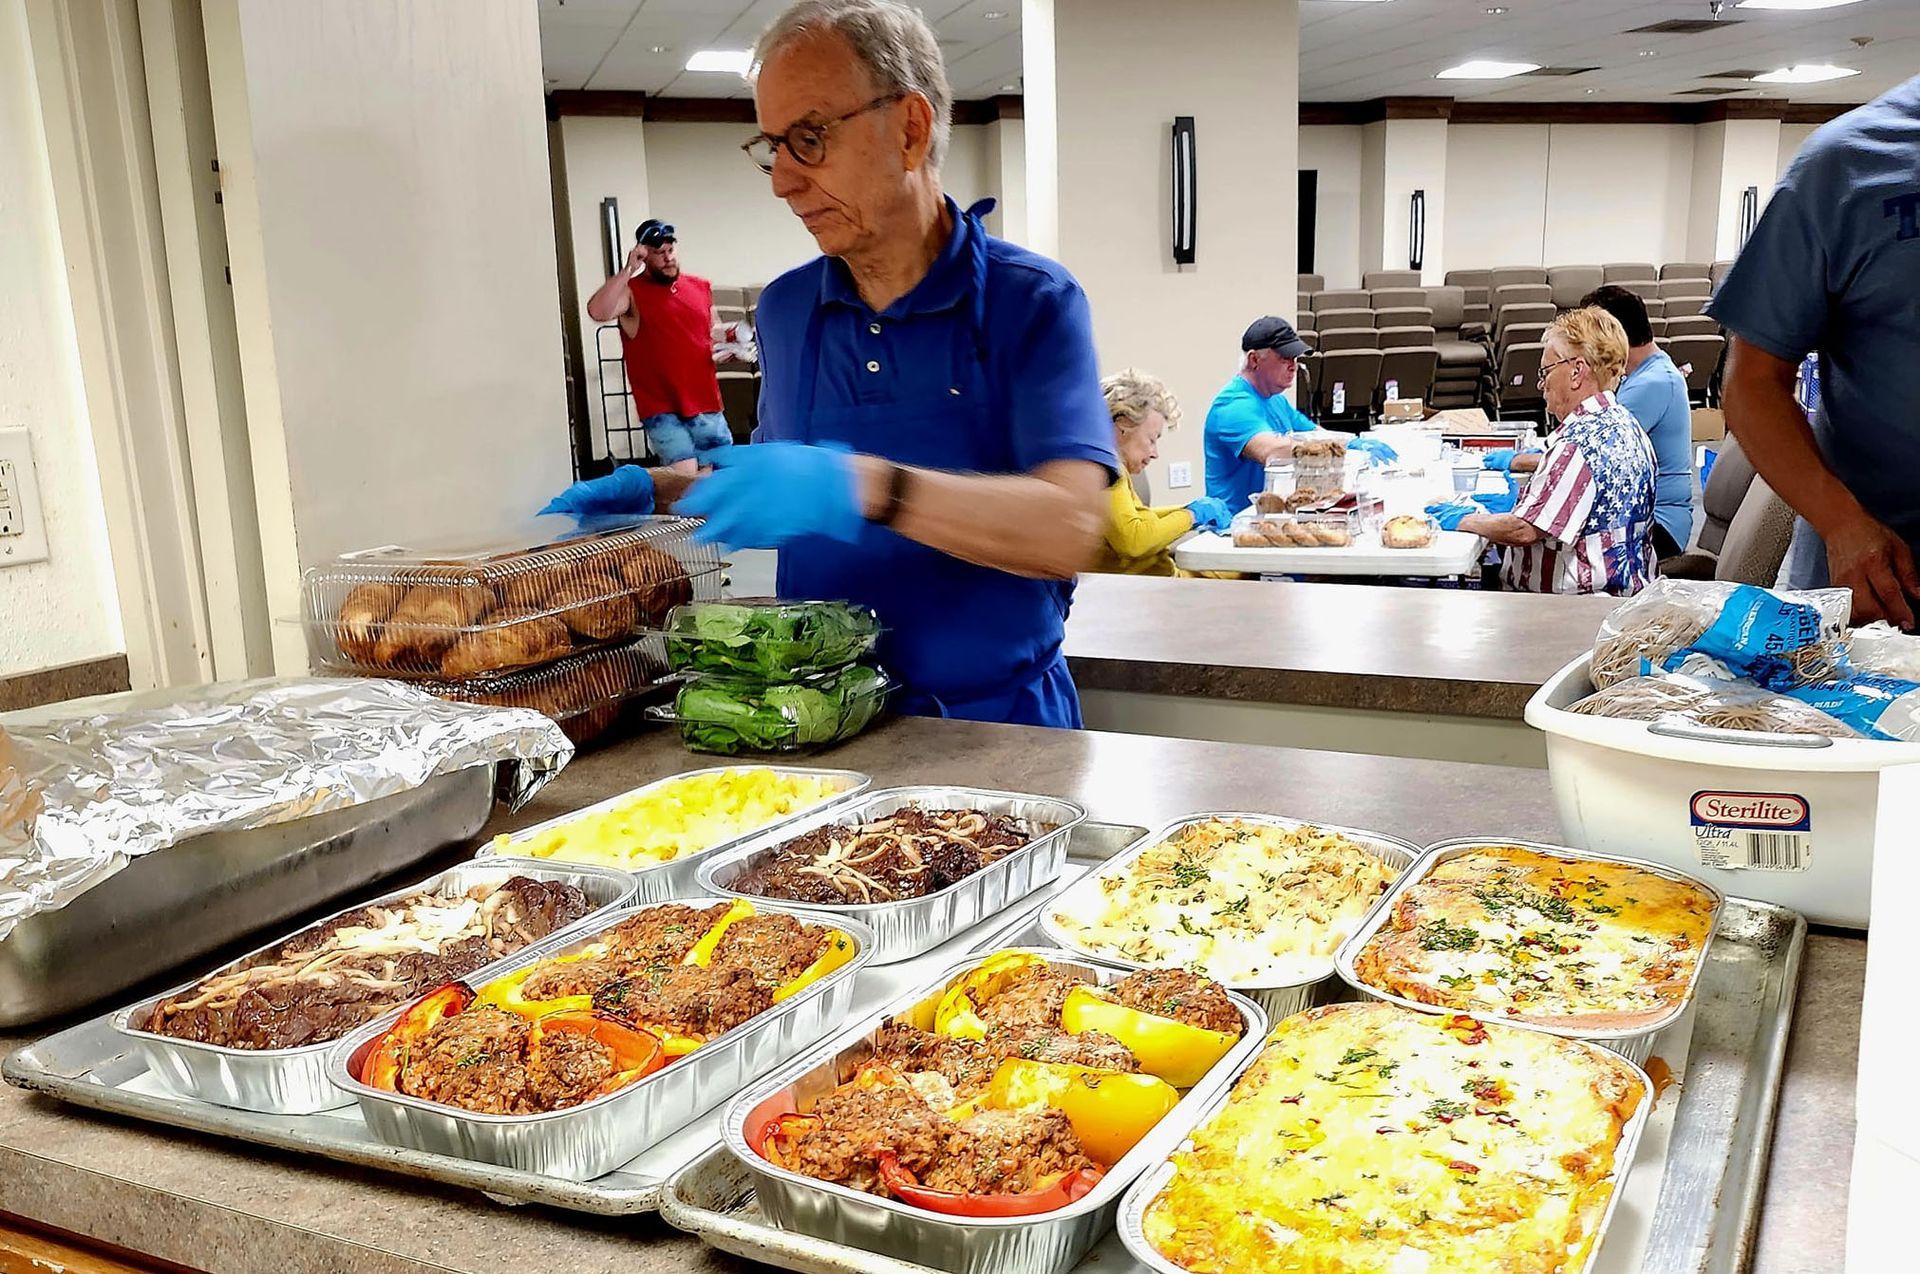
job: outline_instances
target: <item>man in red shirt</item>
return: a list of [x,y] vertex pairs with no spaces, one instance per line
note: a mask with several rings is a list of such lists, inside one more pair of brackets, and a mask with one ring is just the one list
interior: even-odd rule
[[675,227],[650,218],[639,227],[624,268],[606,281],[588,301],[587,311],[596,322],[620,322],[625,365],[634,405],[650,446],[662,465],[690,473],[711,465],[713,454],[733,443],[725,418],[713,358],[712,286],[708,280],[681,273],[677,257]]

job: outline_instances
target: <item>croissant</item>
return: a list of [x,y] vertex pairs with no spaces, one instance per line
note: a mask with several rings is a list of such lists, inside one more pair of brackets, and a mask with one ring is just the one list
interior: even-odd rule
[[642,623],[649,628],[663,625],[668,613],[674,606],[691,601],[693,596],[692,583],[680,562],[671,555],[647,545],[638,545],[620,568],[622,580],[632,589]]
[[532,610],[500,610],[486,630],[464,634],[446,652],[440,662],[440,672],[445,677],[460,678],[549,662],[566,654],[571,646],[567,626],[556,617],[541,615]]
[[380,636],[382,623],[391,615],[407,591],[405,586],[392,583],[366,583],[353,589],[342,603],[336,617],[336,638],[341,651],[352,663],[365,664],[371,661]]
[[587,640],[602,641],[632,635],[638,621],[638,608],[634,599],[612,575],[588,574],[570,580],[552,591],[548,599],[549,606],[574,633]]

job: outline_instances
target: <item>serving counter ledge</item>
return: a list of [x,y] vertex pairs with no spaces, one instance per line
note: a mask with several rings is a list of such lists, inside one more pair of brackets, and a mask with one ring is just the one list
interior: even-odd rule
[[[494,1274],[519,1263],[581,1274],[688,1274],[759,1269],[715,1252],[650,1216],[598,1219],[531,1206],[507,1208],[472,1193],[79,1112],[12,1087],[0,1087],[0,1211],[154,1258],[220,1274],[453,1271]],[[939,782],[1043,792],[1079,801],[1097,818],[1153,826],[1197,808],[1252,808],[1387,831],[1416,842],[1487,833],[1551,841],[1558,836],[1544,774],[1496,767],[1095,733],[902,719],[826,755],[821,762],[871,772],[879,785]],[[1760,1274],[1830,1270],[1841,1248],[1853,1129],[1854,1074],[1865,945],[1859,938],[1816,932],[1808,941],[1753,1269]],[[520,828],[664,775],[702,767],[671,736],[654,732],[581,758],[526,808],[489,826],[487,834]],[[7,1051],[45,1032],[0,1038]]]

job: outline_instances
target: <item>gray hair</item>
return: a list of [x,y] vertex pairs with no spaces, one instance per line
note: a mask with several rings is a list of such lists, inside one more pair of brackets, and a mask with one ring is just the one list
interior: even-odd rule
[[893,0],[796,0],[768,27],[755,48],[752,75],[776,52],[795,41],[808,36],[830,33],[845,39],[882,93],[919,93],[931,103],[934,124],[928,164],[935,173],[940,169],[950,141],[952,93],[935,33],[920,11]]
[[1157,411],[1163,416],[1169,429],[1177,427],[1181,418],[1181,411],[1176,400],[1163,382],[1154,376],[1134,368],[1127,368],[1102,380],[1102,390],[1113,421],[1117,426],[1132,427],[1144,424],[1150,414]]

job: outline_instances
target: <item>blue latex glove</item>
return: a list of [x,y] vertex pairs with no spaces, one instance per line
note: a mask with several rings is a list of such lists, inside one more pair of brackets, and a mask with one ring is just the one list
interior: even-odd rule
[[1511,513],[1516,503],[1516,493],[1510,490],[1505,492],[1478,494],[1473,495],[1472,499],[1491,513]]
[[615,514],[650,514],[654,508],[654,484],[649,470],[636,465],[622,465],[605,477],[573,483],[540,510],[540,514],[569,514],[580,517]]
[[1426,510],[1444,531],[1457,531],[1465,517],[1483,511],[1472,502],[1443,502],[1427,505]]
[[1399,459],[1397,451],[1385,442],[1374,438],[1358,437],[1347,444],[1348,451],[1357,451],[1372,458],[1376,462],[1383,465],[1397,463]]
[[726,448],[714,453],[714,472],[698,481],[675,506],[675,513],[707,520],[692,536],[696,543],[722,543],[735,548],[776,548],[803,536],[822,536],[851,544],[858,539],[865,524],[858,500],[855,468],[850,454],[843,448],[774,441]]
[[1233,514],[1226,501],[1213,497],[1201,497],[1188,503],[1185,507],[1192,514],[1196,530],[1226,531],[1230,526]]
[[1480,456],[1483,468],[1505,472],[1511,472],[1513,461],[1518,455],[1534,455],[1541,454],[1541,448],[1532,448],[1523,450],[1512,448],[1504,448],[1482,452]]

